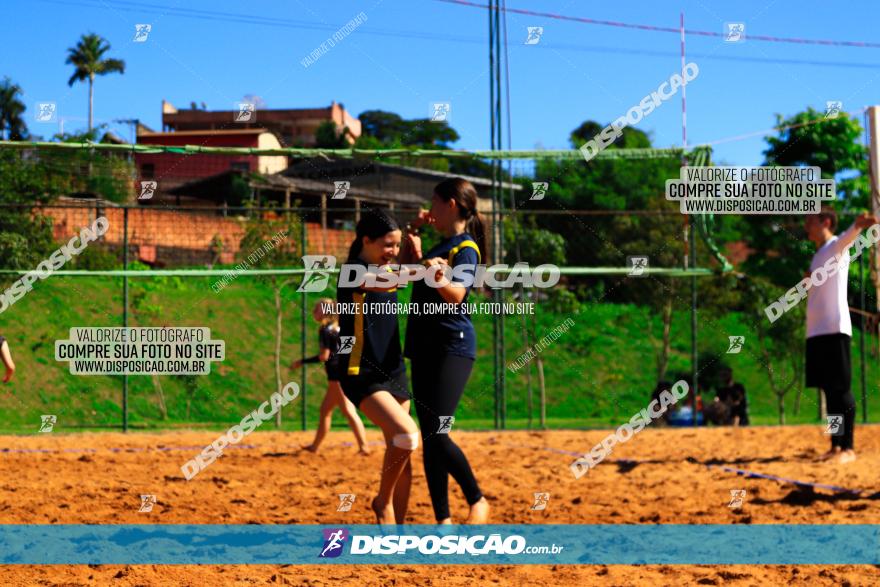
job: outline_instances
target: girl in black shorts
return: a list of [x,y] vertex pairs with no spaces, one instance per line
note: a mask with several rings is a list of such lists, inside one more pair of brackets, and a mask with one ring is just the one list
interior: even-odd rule
[[[397,315],[393,312],[380,313],[374,310],[380,304],[397,302],[396,287],[349,287],[337,285],[337,301],[341,304],[339,365],[341,372],[341,383],[344,394],[382,430],[387,447],[383,462],[379,493],[371,504],[379,524],[403,523],[407,509],[412,475],[409,455],[418,447],[418,428],[409,414],[410,398],[401,347]],[[397,222],[383,211],[374,209],[363,212],[356,228],[356,237],[350,248],[348,264],[383,266],[396,261],[401,243],[401,231]],[[344,311],[353,306],[354,313]]]
[[339,330],[338,318],[335,314],[325,313],[325,309],[335,305],[334,299],[322,298],[313,308],[313,318],[322,325],[319,331],[320,353],[304,360],[296,360],[291,365],[291,369],[297,369],[304,364],[319,363],[323,362],[328,380],[328,387],[320,409],[319,425],[313,443],[303,448],[311,452],[316,452],[331,427],[333,412],[338,406],[346,418],[356,438],[361,455],[369,454],[366,444],[365,431],[363,424],[358,415],[354,404],[344,396],[339,382],[340,378],[339,362],[337,352],[339,348]]
[[[446,419],[454,414],[477,356],[475,332],[468,313],[460,312],[436,315],[409,314],[404,354],[411,359],[413,393],[424,445],[424,466],[436,520],[445,524],[451,523],[448,500],[448,478],[450,474],[460,486],[470,507],[467,523],[484,523],[488,520],[489,506],[480,489],[465,455],[449,436]],[[430,212],[421,214],[415,226],[430,222],[445,239],[422,257],[420,238],[411,233],[407,235],[405,262],[420,261],[427,265],[447,264],[451,268],[463,266],[472,277],[477,266],[487,254],[485,224],[477,209],[477,193],[473,185],[463,179],[453,178],[440,183],[435,188]],[[414,283],[411,302],[419,305],[432,303],[465,304],[471,287],[453,275],[451,281],[439,288],[430,287],[423,281]]]

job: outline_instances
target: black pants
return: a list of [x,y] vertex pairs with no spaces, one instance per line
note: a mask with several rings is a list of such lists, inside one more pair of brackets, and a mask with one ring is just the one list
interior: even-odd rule
[[848,387],[832,387],[823,389],[826,397],[827,414],[843,414],[843,435],[831,435],[831,443],[832,447],[838,446],[843,450],[854,449],[854,433],[856,409],[856,404],[851,389]]
[[449,517],[448,488],[448,478],[450,473],[461,488],[468,503],[472,505],[482,499],[482,494],[468,462],[460,448],[453,442],[448,433],[437,433],[443,423],[442,417],[453,416],[473,367],[474,360],[468,358],[449,355],[441,355],[434,357],[412,359],[413,396],[423,441],[424,468],[436,520],[440,521]]
[[856,407],[854,397],[851,391],[851,337],[842,333],[809,337],[806,342],[806,387],[819,387],[825,392],[827,415],[843,415],[843,435],[831,436],[831,445],[845,450],[853,448]]

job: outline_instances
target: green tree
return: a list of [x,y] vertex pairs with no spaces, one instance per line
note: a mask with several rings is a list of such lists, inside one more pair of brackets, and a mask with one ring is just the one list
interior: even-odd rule
[[74,66],[74,72],[68,81],[68,85],[72,86],[79,81],[88,81],[89,89],[88,130],[93,129],[93,89],[95,77],[99,75],[105,75],[111,73],[124,73],[125,65],[123,60],[103,57],[110,49],[109,43],[97,34],[91,33],[82,36],[75,47],[69,48],[66,63]]
[[374,138],[380,143],[388,145],[397,143],[400,137],[406,134],[407,128],[407,123],[398,114],[379,110],[369,110],[362,113],[358,117],[361,123],[362,132],[361,138]]
[[[368,110],[360,114],[362,133],[355,143],[355,147],[361,149],[403,149],[444,150],[452,148],[452,144],[460,140],[460,134],[445,121],[433,121],[427,118],[407,120],[395,113],[379,110]],[[433,159],[423,158],[389,158],[388,161],[415,167],[429,168],[434,170],[481,177],[491,177],[492,173],[491,165],[485,161],[471,158],[456,158],[452,159],[440,158]],[[502,170],[502,177],[509,180],[509,175],[506,170]]]
[[[245,234],[240,243],[239,254],[240,260],[248,262],[262,269],[277,268],[291,268],[302,263],[301,257],[303,253],[298,245],[297,237],[300,233],[300,219],[296,216],[288,213],[280,214],[255,212],[248,223]],[[281,393],[283,386],[281,375],[281,351],[283,327],[283,309],[282,290],[299,279],[284,276],[272,275],[267,278],[272,286],[276,316],[274,350],[274,362],[277,392]],[[281,409],[276,414],[276,426],[281,426]]]
[[[651,148],[651,143],[650,138],[648,134],[640,130],[630,127],[623,127],[621,136],[616,139],[612,144],[616,148]],[[597,135],[601,133],[604,128],[599,123],[589,120],[582,123],[570,134],[570,141],[573,147],[578,148],[584,143],[592,139]]]
[[47,217],[33,214],[31,205],[39,203],[51,203],[62,191],[61,173],[47,166],[37,159],[18,151],[0,150],[0,204],[10,205],[0,212],[0,266],[7,269],[32,268],[56,248],[52,233],[52,221]]
[[[862,130],[857,120],[841,113],[835,118],[824,118],[822,114],[810,108],[786,119],[777,115],[778,135],[766,138],[769,147],[764,151],[765,158],[764,165],[781,166],[818,166],[821,170],[823,178],[835,178],[843,174],[848,177],[837,182],[839,202],[834,203],[835,207],[869,207],[870,186],[868,180],[866,152],[861,143]],[[804,217],[799,215],[783,216],[746,216],[724,220],[726,226],[735,228],[727,238],[732,238],[738,233],[739,239],[745,241],[753,251],[741,268],[749,275],[763,277],[780,287],[788,288],[802,278],[815,249],[807,240],[803,228]]]
[[27,127],[23,117],[26,107],[19,97],[22,93],[21,87],[12,82],[7,76],[0,84],[0,138],[7,140],[25,140],[29,138]]
[[318,127],[315,132],[316,148],[337,149],[347,148],[350,146],[345,136],[350,133],[346,126],[340,133],[336,124],[331,121],[324,121]]
[[[543,159],[536,163],[535,181],[546,181],[550,184],[544,200],[519,202],[519,207],[525,211],[532,208],[557,208],[561,210],[622,210],[645,211],[649,214],[578,215],[574,214],[538,215],[538,226],[566,237],[566,264],[577,266],[625,267],[629,256],[648,256],[649,267],[680,267],[684,253],[682,216],[668,212],[678,210],[663,199],[665,180],[679,176],[680,160],[670,159],[595,159],[587,163],[580,159],[558,161]],[[682,297],[680,278],[661,277],[631,278],[623,275],[579,280],[594,284],[592,288],[576,288],[577,295],[606,301],[638,303],[651,307],[662,316],[662,334],[657,344],[656,367],[658,380],[665,376],[671,351],[672,327],[675,300]],[[651,148],[650,136],[637,129],[628,128],[606,149]],[[602,131],[604,125],[588,119],[570,133],[571,146],[576,149]],[[531,190],[524,190],[526,198]]]
[[375,144],[374,138],[384,148],[401,148],[412,147],[426,149],[446,149],[451,148],[451,144],[459,140],[460,136],[447,122],[432,121],[428,119],[421,119],[405,120],[397,114],[380,110],[368,110],[359,115],[362,128],[362,133],[356,146],[360,148],[372,148],[363,146],[366,143]]
[[[844,172],[858,172],[865,176],[866,170],[866,148],[860,143],[864,132],[857,120],[843,111],[834,117],[827,117],[811,108],[786,119],[777,114],[777,122],[778,136],[767,137],[768,148],[764,151],[765,165],[792,166],[820,166],[824,178],[833,178]],[[849,200],[854,197],[866,195],[861,191],[866,187],[858,184],[847,183],[839,185],[841,198]]]
[[[118,203],[124,203],[134,196],[133,181],[136,176],[133,162],[125,156],[89,149],[47,150],[38,151],[38,157],[48,165],[60,170],[67,170],[64,178],[66,194],[88,194]],[[100,125],[87,132],[57,134],[53,137],[56,141],[74,143],[95,142],[107,125]]]

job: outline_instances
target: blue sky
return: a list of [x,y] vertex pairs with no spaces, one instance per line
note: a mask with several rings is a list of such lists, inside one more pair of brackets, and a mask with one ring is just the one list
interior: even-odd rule
[[[489,146],[487,22],[486,10],[435,0],[322,1],[280,0],[243,2],[162,0],[7,0],[0,28],[0,76],[9,76],[24,89],[31,132],[47,136],[57,131],[57,125],[33,122],[34,103],[54,100],[67,131],[86,127],[87,85],[67,86],[72,69],[64,63],[67,50],[85,32],[97,32],[112,44],[110,55],[126,61],[126,74],[100,77],[95,84],[95,120],[137,118],[158,130],[163,97],[181,108],[203,100],[210,109],[229,109],[245,95],[258,95],[272,108],[328,106],[335,99],[356,115],[367,109],[391,110],[407,118],[426,117],[431,102],[450,101],[453,126],[463,137],[454,147],[478,150]],[[509,13],[508,18],[512,128],[512,145],[514,149],[567,148],[569,132],[587,118],[606,123],[620,116],[680,68],[679,37],[674,33],[626,29]],[[880,101],[880,49],[762,42],[725,43],[717,37],[687,36],[688,59],[699,64],[700,76],[687,87],[689,144],[709,142],[772,128],[776,112],[788,116],[809,106],[823,111],[827,100],[840,100],[850,113]],[[745,22],[747,34],[878,43],[876,2],[847,1],[845,10],[825,2],[781,0],[614,2],[508,0],[508,7],[587,18],[676,28],[683,10],[687,29],[722,32],[725,22]],[[678,95],[637,124],[661,147],[681,145],[681,107]],[[744,165],[760,163],[765,144],[760,136],[715,145],[715,161]],[[307,69],[300,61],[343,25],[363,11],[368,20]],[[153,25],[146,43],[133,43],[136,23]],[[524,45],[529,25],[545,28],[538,45]],[[112,126],[124,138],[131,136],[127,126]]]

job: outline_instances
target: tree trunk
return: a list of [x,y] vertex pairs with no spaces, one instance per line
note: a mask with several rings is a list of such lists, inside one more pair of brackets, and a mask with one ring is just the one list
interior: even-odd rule
[[663,321],[662,347],[658,358],[657,371],[657,381],[662,381],[665,377],[668,365],[671,341],[670,340],[673,303],[672,295],[669,295],[663,307],[663,311],[662,315]]
[[773,393],[777,398],[779,413],[779,423],[784,425],[784,397],[785,389],[777,386],[774,376],[774,370],[771,358],[763,337],[763,333],[759,330],[758,335],[760,348],[765,361],[769,384]]
[[[275,345],[274,360],[277,393],[281,394],[283,386],[281,376],[281,353],[282,331],[282,317],[283,312],[281,294],[283,288],[293,282],[293,280],[286,280],[278,284],[275,277],[272,278],[276,314]],[[282,419],[280,408],[276,414],[276,427],[280,428]]]
[[543,365],[543,362],[539,355],[536,360],[537,368],[537,374],[539,386],[540,400],[540,427],[542,430],[546,429],[546,402],[545,385]]
[[167,409],[162,388],[161,383],[157,374],[153,374],[152,376],[154,388],[156,389],[157,395],[159,402],[159,407],[162,419],[163,420],[167,420]]
[[93,92],[94,74],[90,74],[89,79],[89,101],[88,124],[88,129],[90,133],[93,126]]

